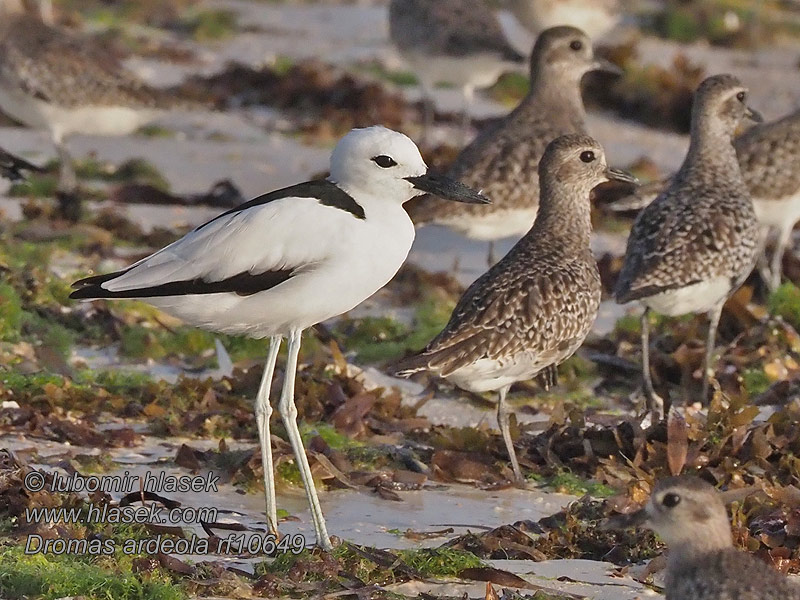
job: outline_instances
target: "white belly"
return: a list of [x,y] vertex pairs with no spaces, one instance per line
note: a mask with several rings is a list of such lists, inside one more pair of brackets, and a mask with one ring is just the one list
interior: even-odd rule
[[779,200],[753,200],[754,209],[759,222],[767,226],[779,229],[791,228],[800,218],[800,192],[798,194],[786,197]]
[[462,214],[435,221],[435,223],[443,225],[472,239],[486,241],[496,240],[516,236],[520,237],[529,231],[532,226],[536,216],[538,207],[532,208],[527,207],[523,209],[502,210],[483,215]]
[[502,73],[509,70],[509,64],[501,60],[498,56],[490,54],[476,54],[461,58],[442,56],[433,56],[420,52],[402,52],[402,56],[419,78],[422,85],[429,90],[433,89],[438,83],[447,83],[462,88],[484,88],[493,85]]
[[72,108],[64,107],[48,103],[0,86],[0,108],[14,119],[31,128],[49,130],[55,139],[61,139],[66,136],[77,133],[88,135],[127,135],[157,117],[162,111],[151,109],[137,109],[121,106],[91,106]]
[[678,316],[693,313],[703,313],[708,312],[718,304],[728,297],[732,290],[730,279],[726,277],[719,277],[712,280],[702,282],[682,288],[668,291],[641,300],[642,304],[661,314],[668,316]]

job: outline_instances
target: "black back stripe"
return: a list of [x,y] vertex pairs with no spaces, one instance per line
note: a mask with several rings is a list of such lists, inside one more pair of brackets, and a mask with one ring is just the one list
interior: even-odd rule
[[268,193],[248,201],[221,214],[196,228],[195,231],[199,230],[218,219],[256,206],[267,204],[273,201],[291,197],[314,198],[324,205],[338,208],[350,213],[357,219],[365,220],[365,213],[363,207],[357,203],[353,197],[333,183],[327,180],[312,180]]
[[121,291],[111,291],[101,287],[102,283],[109,280],[97,281],[103,277],[91,278],[76,282],[75,286],[79,286],[83,282],[88,283],[70,294],[70,299],[131,298],[145,298],[223,293],[234,293],[241,296],[247,296],[273,288],[291,278],[294,273],[293,269],[269,271],[257,274],[246,272],[235,275],[219,281],[207,281],[201,278],[181,281],[170,282],[155,286]]

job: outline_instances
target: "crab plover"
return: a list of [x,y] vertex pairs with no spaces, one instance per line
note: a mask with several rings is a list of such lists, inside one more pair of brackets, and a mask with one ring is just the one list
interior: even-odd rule
[[[756,215],[763,228],[765,238],[774,233],[775,241],[774,252],[770,258],[765,258],[761,271],[764,281],[772,291],[780,285],[782,276],[782,259],[795,224],[800,220],[800,110],[778,120],[752,127],[734,141],[741,172],[751,194]],[[612,205],[612,209],[623,211],[639,209],[650,203],[668,184],[668,179],[639,187],[632,196],[621,199]]]
[[597,39],[610,30],[620,22],[622,13],[619,0],[510,0],[509,7],[516,18],[525,28],[535,35],[547,28],[560,25],[570,25],[582,29],[593,39]]
[[471,392],[499,391],[497,419],[517,480],[523,479],[510,434],[506,395],[513,383],[529,379],[544,371],[552,378],[555,367],[569,357],[579,348],[595,321],[601,297],[601,286],[598,268],[589,246],[591,232],[590,209],[590,191],[609,178],[632,182],[630,175],[608,168],[602,148],[589,136],[572,134],[555,139],[547,146],[539,166],[540,208],[533,227],[503,258],[470,286],[459,301],[443,331],[433,339],[423,351],[400,362],[395,371],[403,377],[426,369]]
[[[619,68],[607,61],[595,57],[590,40],[582,31],[572,27],[555,27],[542,33],[535,42],[531,55],[531,86],[528,94],[513,111],[494,126],[489,127],[461,152],[447,174],[469,185],[480,188],[492,201],[492,205],[455,209],[436,198],[422,197],[409,204],[409,211],[416,226],[431,223],[447,226],[472,239],[491,241],[512,236],[520,236],[529,230],[535,218],[539,202],[538,165],[547,144],[558,136],[570,133],[586,133],[585,113],[580,86],[583,75],[592,70],[620,73]],[[495,262],[490,243],[489,262]]]
[[125,69],[109,54],[108,50],[89,39],[77,36],[47,24],[37,15],[24,12],[21,0],[1,0],[0,5],[0,110],[26,126],[49,131],[61,161],[60,189],[72,191],[76,185],[75,174],[65,144],[67,137],[76,133],[91,135],[127,135],[172,107],[198,107],[147,85]]
[[414,228],[401,204],[424,191],[464,202],[487,202],[484,197],[460,183],[430,175],[415,144],[404,135],[378,126],[353,130],[340,141],[332,153],[329,179],[306,182],[260,196],[216,217],[165,248],[119,272],[89,277],[74,283],[73,299],[134,298],[143,300],[196,326],[224,333],[271,339],[270,350],[256,401],[256,411],[264,469],[267,516],[271,531],[278,530],[269,428],[271,409],[269,398],[272,376],[283,336],[289,339],[287,366],[279,407],[309,500],[318,545],[329,550],[331,546],[296,420],[294,385],[302,330],[350,310],[385,285],[403,264],[413,242]]
[[493,85],[502,73],[524,62],[525,58],[506,39],[497,16],[483,1],[465,0],[392,0],[389,9],[390,38],[400,54],[418,77],[426,102],[424,125],[427,132],[433,120],[432,107],[433,89],[439,83],[447,83],[461,88],[464,98],[464,129],[469,125],[469,112],[475,89]]
[[42,168],[32,164],[27,161],[8,152],[0,147],[0,175],[12,181],[22,180],[24,171],[35,172],[42,172]]
[[747,89],[732,75],[717,75],[703,81],[696,92],[692,109],[690,146],[683,164],[665,191],[641,212],[634,223],[628,241],[624,263],[615,288],[616,301],[622,304],[637,300],[645,306],[641,321],[643,374],[648,407],[654,415],[664,412],[660,399],[654,391],[649,368],[649,330],[648,315],[651,310],[670,316],[694,313],[709,313],[709,325],[703,374],[703,402],[707,397],[709,375],[717,327],[724,303],[746,278],[752,269],[759,246],[758,224],[749,192],[742,177],[732,141],[737,126],[746,118],[757,120],[761,117],[747,106]]
[[734,547],[726,509],[719,493],[711,484],[693,476],[668,477],[657,482],[649,500],[644,508],[630,515],[612,517],[603,528],[618,528],[645,526],[655,531],[668,546],[668,552],[665,583],[666,600],[800,600],[800,587],[759,559]]

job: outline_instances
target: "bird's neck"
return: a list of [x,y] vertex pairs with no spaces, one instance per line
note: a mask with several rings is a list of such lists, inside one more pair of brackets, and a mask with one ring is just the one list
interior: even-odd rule
[[690,537],[683,539],[667,539],[669,551],[667,562],[668,572],[675,572],[698,562],[708,555],[732,549],[733,541],[729,521],[725,518],[715,522],[706,523],[704,527],[687,533]]
[[562,183],[541,179],[540,203],[536,219],[528,236],[535,239],[540,239],[544,238],[556,241],[565,248],[572,250],[577,249],[588,249],[592,231],[590,202],[589,198],[590,190],[568,188]]
[[572,128],[582,129],[586,114],[581,94],[580,79],[568,74],[559,78],[560,74],[543,72],[535,70],[532,76],[529,93],[520,105],[520,110],[536,112],[540,119],[543,107],[552,107],[553,118],[569,120]]
[[728,177],[741,178],[736,152],[732,142],[732,136],[730,132],[723,129],[720,124],[714,126],[698,127],[693,123],[690,135],[690,146],[683,164],[679,172],[685,177],[690,176],[697,171],[701,171],[707,174],[721,173]]

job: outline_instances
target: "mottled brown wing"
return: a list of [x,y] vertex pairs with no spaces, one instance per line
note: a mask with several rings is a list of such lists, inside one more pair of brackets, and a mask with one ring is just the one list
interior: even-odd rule
[[780,120],[760,126],[753,127],[736,140],[735,145],[744,179],[755,200],[779,200],[800,192],[800,110]]
[[[424,48],[428,53],[459,57],[482,52],[497,54],[508,61],[521,62],[526,58],[508,43],[499,20],[486,3],[467,0],[393,0],[390,6],[390,23],[392,39],[403,49]],[[423,24],[435,25],[433,32],[431,27],[419,26]]]
[[[482,358],[495,359],[509,358],[526,352],[536,356],[538,361],[555,364],[564,360],[585,337],[595,320],[600,300],[599,276],[593,263],[577,260],[563,262],[557,266],[543,257],[538,264],[550,267],[537,267],[537,262],[526,263],[533,265],[527,272],[488,273],[474,283],[465,293],[444,330],[435,338],[421,354],[427,358],[428,368],[445,376]],[[509,261],[509,265],[513,267],[516,261]]]
[[160,93],[144,84],[121,66],[106,49],[98,47],[90,39],[83,39],[50,27],[33,17],[21,16],[6,24],[0,38],[0,77],[7,85],[15,87],[36,98],[69,107],[91,104],[105,106],[122,104],[135,107],[157,107],[170,101]]
[[715,277],[724,276],[736,279],[751,261],[755,251],[757,226],[751,206],[748,215],[742,215],[742,205],[746,206],[750,199],[738,197],[742,193],[735,188],[727,190],[722,187],[714,189],[687,189],[675,184],[639,214],[631,230],[625,262],[620,273],[615,294],[619,302],[625,302],[686,286]]
[[412,220],[418,224],[431,222],[454,215],[469,215],[478,216],[495,213],[507,208],[525,206],[538,207],[539,190],[538,165],[547,143],[565,132],[544,122],[526,123],[524,127],[517,126],[513,113],[497,126],[491,127],[482,133],[460,153],[448,171],[448,175],[483,192],[492,202],[487,205],[472,205],[458,204],[428,195],[410,203],[408,209]]

